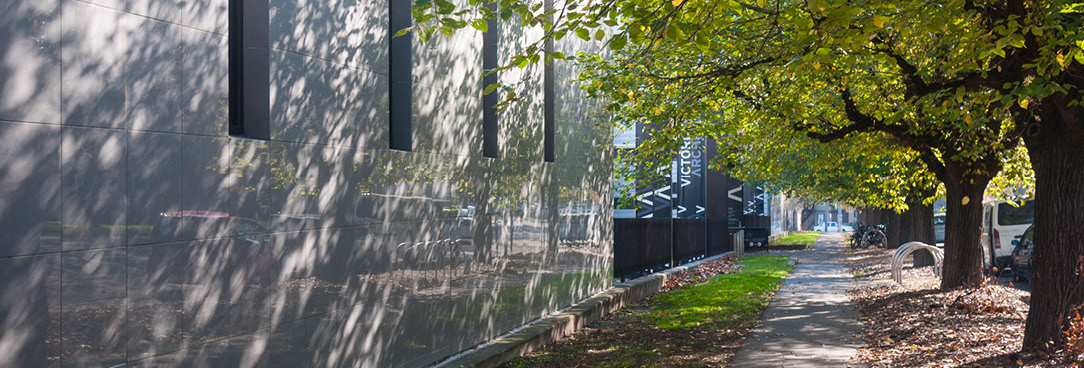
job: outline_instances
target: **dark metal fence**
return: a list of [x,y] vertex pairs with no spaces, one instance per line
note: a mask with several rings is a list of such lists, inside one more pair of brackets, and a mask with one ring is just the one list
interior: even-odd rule
[[707,256],[707,243],[706,220],[702,219],[672,219],[673,233],[673,243],[675,264],[679,265],[703,258]]
[[686,219],[654,219],[628,218],[626,219],[614,219],[614,267],[615,277],[623,281],[659,271],[682,264],[729,251],[733,249],[730,243],[726,220]]
[[707,227],[706,231],[708,244],[708,254],[713,255],[719,254],[735,250],[731,241],[732,234],[728,227],[728,223],[727,219],[710,219],[707,220]]

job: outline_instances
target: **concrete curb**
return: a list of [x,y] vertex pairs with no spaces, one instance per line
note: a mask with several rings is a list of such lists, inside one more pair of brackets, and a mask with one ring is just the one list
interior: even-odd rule
[[664,283],[678,273],[693,270],[705,262],[723,257],[735,252],[729,252],[618,284],[583,301],[572,306],[558,314],[535,321],[516,331],[452,357],[433,366],[443,368],[480,367],[496,367],[517,357],[535,350],[546,344],[564,339],[586,325],[600,318],[613,313],[625,306],[642,300],[656,293]]

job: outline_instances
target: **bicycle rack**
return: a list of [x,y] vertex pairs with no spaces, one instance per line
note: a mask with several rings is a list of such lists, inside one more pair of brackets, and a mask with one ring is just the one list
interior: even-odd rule
[[940,278],[943,264],[943,250],[939,248],[917,241],[902,244],[894,253],[891,259],[891,269],[893,280],[898,283],[902,283],[902,264],[906,257],[918,250],[924,249],[930,252],[933,256],[935,260],[935,265],[933,271],[938,278]]

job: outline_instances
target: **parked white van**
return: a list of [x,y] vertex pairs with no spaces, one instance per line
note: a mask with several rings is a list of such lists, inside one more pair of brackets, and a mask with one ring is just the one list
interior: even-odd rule
[[994,265],[1002,268],[1010,259],[1013,248],[1013,241],[1020,239],[1026,229],[1032,224],[1034,216],[1034,200],[1028,200],[1018,206],[1014,206],[1003,199],[998,201],[988,201],[983,204],[983,225],[982,242],[984,258],[984,262],[987,266]]

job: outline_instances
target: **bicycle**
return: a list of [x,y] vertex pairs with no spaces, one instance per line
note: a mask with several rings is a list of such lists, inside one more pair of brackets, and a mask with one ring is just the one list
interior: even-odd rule
[[854,230],[850,236],[848,244],[851,249],[858,249],[862,243],[862,237],[865,232],[865,226],[859,222],[855,224]]
[[874,226],[869,226],[862,236],[860,247],[864,249],[872,246],[876,246],[882,248],[887,248],[887,238],[884,232],[885,228],[885,224],[879,224]]

